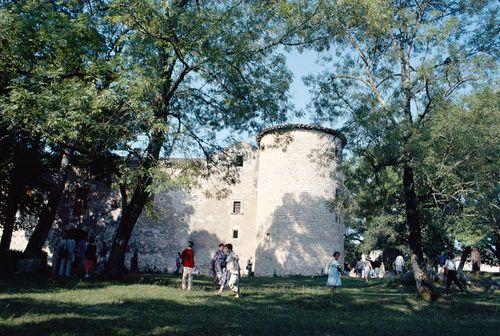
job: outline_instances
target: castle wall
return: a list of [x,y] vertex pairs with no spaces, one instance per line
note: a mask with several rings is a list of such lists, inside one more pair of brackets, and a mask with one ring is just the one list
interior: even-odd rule
[[334,176],[339,162],[336,154],[341,148],[340,142],[335,136],[316,130],[295,129],[291,131],[265,134],[260,140],[257,198],[257,242],[255,275],[321,274],[329,264],[334,250],[343,253],[344,226],[331,210],[331,199],[341,186]]
[[[195,261],[198,269],[203,273],[208,273],[211,259],[219,243],[232,243],[235,251],[240,258],[240,266],[244,268],[248,259],[255,259],[256,176],[257,157],[254,149],[250,145],[244,144],[233,153],[244,154],[243,166],[238,168],[237,177],[240,182],[230,186],[224,182],[210,180],[201,182],[200,186],[188,192],[184,191],[165,191],[155,195],[155,210],[152,216],[145,213],[141,216],[134,230],[130,245],[137,246],[139,253],[139,269],[153,269],[170,272],[175,270],[175,256],[184,249],[189,240],[194,241]],[[206,197],[205,192],[210,189],[229,187],[229,194],[224,198]],[[241,214],[232,214],[233,201],[241,201]],[[233,230],[238,230],[238,238],[233,238]]]
[[[199,177],[199,186],[190,190],[166,190],[155,194],[153,210],[144,210],[133,231],[125,263],[129,266],[133,250],[138,252],[139,270],[144,271],[171,272],[175,270],[175,258],[178,252],[182,251],[190,239],[194,242],[197,268],[203,273],[208,273],[211,259],[220,242],[233,244],[235,252],[240,256],[240,266],[244,269],[248,259],[252,258],[256,275],[321,274],[331,259],[332,253],[337,250],[343,253],[344,226],[330,209],[331,199],[340,188],[342,178],[338,153],[343,145],[335,135],[316,129],[293,128],[284,131],[265,133],[258,141],[260,145],[259,150],[243,142],[230,147],[224,152],[229,158],[243,154],[243,166],[235,168],[237,172],[234,183],[229,184],[217,174],[207,179]],[[75,196],[75,185],[71,181],[58,212],[58,216],[46,246],[49,256],[53,253],[61,232],[67,229],[77,227],[86,231],[95,237],[98,243],[106,242],[110,248],[121,214],[121,202],[119,193],[100,183],[91,184],[87,207],[81,224],[74,213]],[[30,232],[16,232],[13,243],[14,248],[23,249]],[[232,214],[234,201],[241,201],[241,214]],[[238,230],[238,238],[233,237],[234,230]],[[228,193],[217,193],[227,187]],[[212,196],[208,197],[206,191],[211,191]],[[35,224],[36,219],[28,219]]]

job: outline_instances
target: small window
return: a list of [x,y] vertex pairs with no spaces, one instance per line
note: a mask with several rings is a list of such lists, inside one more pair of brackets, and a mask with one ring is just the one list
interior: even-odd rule
[[233,239],[238,239],[239,235],[239,234],[238,230],[233,230]]
[[233,203],[232,214],[241,214],[241,201],[234,201]]
[[243,155],[237,155],[235,159],[235,166],[240,167],[244,166],[243,165],[243,161],[244,161]]

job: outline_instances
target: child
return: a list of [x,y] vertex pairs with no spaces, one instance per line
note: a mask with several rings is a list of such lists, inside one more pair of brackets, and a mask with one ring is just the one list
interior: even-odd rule
[[340,272],[340,268],[338,260],[341,252],[335,251],[333,255],[333,259],[329,267],[329,274],[327,282],[327,287],[330,287],[332,294],[334,293],[337,287],[341,286]]

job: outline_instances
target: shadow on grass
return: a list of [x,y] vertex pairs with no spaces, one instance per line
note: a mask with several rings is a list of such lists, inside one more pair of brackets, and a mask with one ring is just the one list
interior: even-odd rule
[[[239,300],[228,296],[219,297],[210,292],[210,278],[197,278],[195,291],[188,293],[177,290],[179,278],[153,275],[140,277],[128,283],[102,282],[86,283],[70,292],[73,282],[64,283],[59,289],[72,294],[75,302],[62,301],[60,296],[49,287],[44,295],[42,284],[31,295],[19,290],[23,284],[12,284],[9,293],[0,296],[0,335],[181,335],[268,335],[320,335],[383,335],[394,334],[417,335],[468,335],[472,334],[495,335],[498,318],[498,296],[455,296],[431,305],[417,301],[414,296],[403,295],[394,297],[384,297],[383,282],[364,284],[360,281],[347,279],[340,293],[330,295],[324,288],[324,278],[274,278],[242,279],[244,298]],[[106,286],[119,286],[113,289],[113,295],[123,292],[122,296],[113,297],[112,303],[79,303],[79,289],[96,289],[96,297],[108,294]],[[145,297],[137,287],[131,287],[139,283],[145,285],[147,289],[153,289],[157,298]],[[364,295],[365,290],[380,293],[377,297]]]

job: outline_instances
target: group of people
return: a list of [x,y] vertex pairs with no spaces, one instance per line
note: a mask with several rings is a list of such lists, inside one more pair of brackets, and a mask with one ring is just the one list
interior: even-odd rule
[[[214,278],[212,285],[214,289],[218,287],[219,289],[217,293],[220,294],[226,289],[228,289],[234,293],[237,298],[241,297],[239,284],[241,275],[239,262],[239,258],[233,250],[233,245],[220,243],[217,250],[214,255],[211,262],[211,271]],[[195,254],[193,249],[194,243],[190,240],[187,247],[183,251],[178,253],[176,261],[176,273],[179,273],[180,268],[182,265],[182,278],[181,289],[191,291],[193,283],[193,276],[196,272],[195,265]]]
[[[350,272],[350,268],[348,264],[344,263],[343,270],[339,262],[340,252],[336,251],[333,254],[333,258],[328,268],[327,288],[330,288],[331,292],[335,293],[336,289],[341,286],[341,274]],[[369,257],[364,260],[358,260],[355,265],[355,272],[357,277],[364,277],[366,281],[375,274],[378,276],[377,271],[374,271],[374,266],[376,267],[375,270],[380,268],[381,262],[382,261],[376,260],[373,264]]]
[[[380,257],[372,261],[370,257],[365,258],[365,260],[359,259],[355,265],[355,273],[357,277],[363,278],[368,282],[370,278],[378,278],[380,274],[382,265],[382,260],[381,262]],[[396,273],[402,272],[402,265],[399,260],[403,261],[402,256],[397,256],[395,264]]]
[[[453,283],[458,287],[460,291],[464,292],[466,291],[458,276],[458,272],[453,253],[444,254],[443,252],[438,258],[439,266],[439,272],[445,273],[446,281],[445,294],[449,293],[450,288]],[[342,269],[338,261],[340,254],[337,250],[333,255],[333,259],[329,266],[327,283],[327,287],[331,288],[332,294],[341,284],[341,274],[345,271],[348,264],[344,262],[344,269]],[[367,282],[370,277],[376,277],[377,275],[376,268],[380,268],[381,261],[377,260],[373,261],[368,256],[367,258],[358,260],[355,265],[355,272],[357,277],[363,277]],[[403,255],[398,255],[393,263],[396,275],[399,276],[403,273],[405,261]],[[473,266],[473,272],[479,268],[480,261],[475,261],[475,257],[474,254],[472,258]]]
[[76,239],[72,238],[66,231],[62,235],[56,250],[56,260],[54,263],[54,274],[64,277],[76,276],[82,276],[87,279],[91,277],[95,272],[99,274],[103,272],[108,250],[105,242],[103,242],[98,257],[97,248],[94,237],[88,235],[86,238]]

